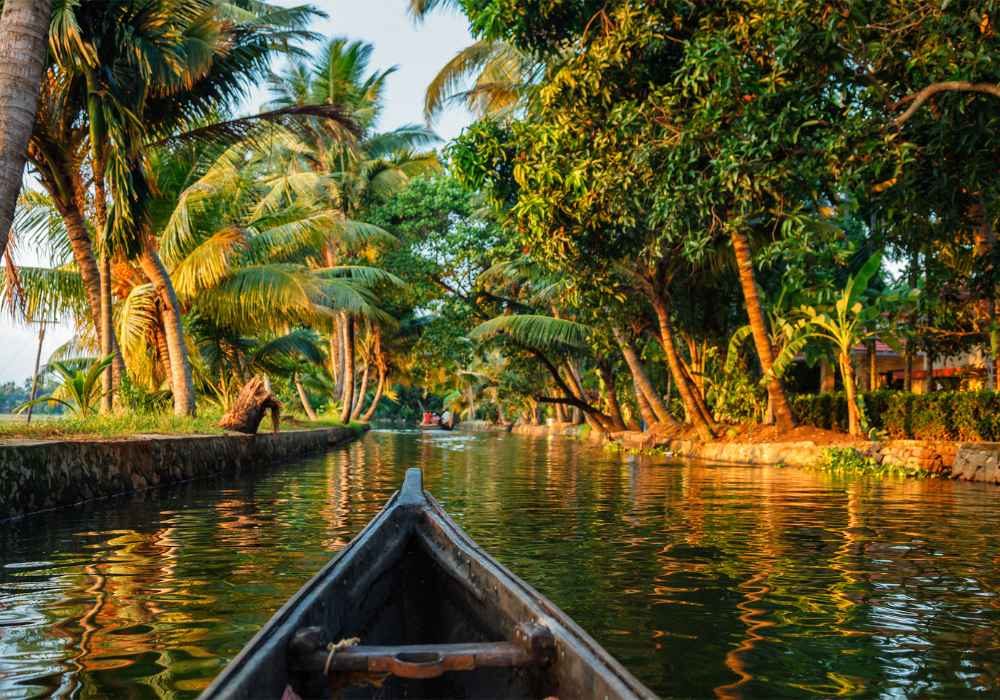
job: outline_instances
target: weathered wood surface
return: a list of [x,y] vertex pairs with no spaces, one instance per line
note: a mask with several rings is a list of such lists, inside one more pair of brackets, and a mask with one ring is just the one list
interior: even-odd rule
[[[276,697],[330,697],[330,687],[340,685],[315,669],[327,655],[316,651],[357,636],[361,651],[339,650],[329,663],[365,667],[342,672],[354,682],[377,684],[346,689],[350,698],[438,697],[573,698],[627,699],[656,697],[553,604],[493,560],[466,535],[422,489],[419,470],[410,469],[401,489],[370,524],[276,614],[204,692],[202,699]],[[518,645],[518,631],[539,623],[551,633],[551,662],[543,665],[486,667],[442,673],[441,677],[408,679],[370,670],[369,661],[405,646],[429,654],[441,654],[441,645],[459,645],[451,649],[499,650],[500,656],[516,653],[507,644]],[[293,640],[306,628],[316,628],[311,653]],[[421,657],[436,674],[439,656]],[[403,657],[405,672],[421,662]]]
[[242,389],[230,410],[223,416],[219,423],[222,428],[246,434],[256,434],[260,424],[267,412],[271,413],[273,432],[278,432],[280,425],[281,404],[265,385],[259,377],[253,377]]

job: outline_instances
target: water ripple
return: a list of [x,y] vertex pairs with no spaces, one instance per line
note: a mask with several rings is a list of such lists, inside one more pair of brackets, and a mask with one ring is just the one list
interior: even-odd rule
[[404,431],[374,431],[360,444],[238,480],[213,480],[33,517],[0,527],[0,699],[55,695],[75,697],[194,697],[282,603],[381,508],[409,466],[422,466],[428,486],[478,542],[567,611],[654,690],[668,697],[947,696],[1000,693],[1000,502],[994,488],[949,482],[851,480],[789,469],[670,465],[617,457],[569,440]]

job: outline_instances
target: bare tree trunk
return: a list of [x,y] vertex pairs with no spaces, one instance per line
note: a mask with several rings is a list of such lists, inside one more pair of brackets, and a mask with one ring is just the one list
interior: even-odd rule
[[311,404],[309,397],[302,383],[297,372],[294,376],[294,382],[304,411],[310,421],[317,421],[317,415]]
[[51,12],[51,0],[5,0],[0,18],[0,258],[6,250],[17,201],[20,193],[29,140],[32,134],[39,95],[47,58],[49,21]]
[[383,368],[379,365],[378,370],[379,377],[375,393],[369,407],[361,417],[362,422],[369,422],[372,418],[383,395],[386,379],[386,374]]
[[566,423],[566,410],[562,404],[554,404],[555,414],[555,418],[558,423]]
[[[587,404],[587,397],[582,385],[582,381],[578,371],[574,363],[570,360],[565,360],[567,379],[567,384],[575,398]],[[594,428],[602,432],[609,432],[609,427],[601,417],[588,411],[582,411],[584,416],[584,420]]]
[[647,399],[637,385],[633,384],[637,406],[639,412],[642,419],[645,424],[645,428],[648,429],[657,423],[657,419]]
[[190,361],[184,335],[180,305],[169,276],[156,251],[147,247],[137,259],[141,268],[156,290],[162,304],[162,314],[170,367],[171,384],[175,414],[181,416],[193,416],[195,412],[195,400]]
[[354,339],[355,331],[353,318],[343,313],[343,344],[344,366],[341,420],[345,425],[350,419],[353,405],[354,391]]
[[[676,425],[676,422],[657,393],[643,367],[637,352],[632,344],[617,327],[612,327],[612,331],[630,371],[637,394],[643,397],[647,406],[655,416],[655,420],[650,420],[643,416],[649,425],[659,422],[669,425]],[[640,411],[643,405],[639,405]]]
[[[114,353],[113,338],[112,304],[111,289],[111,267],[109,257],[105,254],[101,259],[100,278],[101,291],[100,300],[100,331],[99,335],[101,356],[105,357]],[[114,398],[114,386],[112,370],[110,365],[102,374],[101,380],[102,386],[101,412],[107,414],[113,412]]]
[[[913,389],[913,364],[914,356],[911,339],[907,338],[904,342],[904,390],[911,393]],[[911,257],[909,262],[908,281],[910,288],[915,288],[917,283],[919,256],[918,252],[914,252]],[[915,322],[915,311],[910,320]]]
[[702,417],[714,431],[717,426],[711,413],[708,408],[702,391],[700,391],[694,377],[691,373],[683,358],[679,358],[681,369],[689,386],[692,388],[692,396],[696,407]]
[[597,366],[600,375],[604,386],[604,397],[610,419],[610,428],[617,431],[622,431],[627,429],[616,394],[616,388],[613,375],[608,365],[603,362],[599,362]]
[[767,323],[758,294],[748,240],[745,235],[734,229],[731,233],[731,239],[737,263],[738,273],[758,357],[763,371],[768,378],[767,388],[774,413],[777,427],[783,431],[791,430],[796,424],[780,379],[773,373],[774,354],[770,339]]
[[370,369],[370,364],[366,363],[363,372],[359,390],[357,391],[354,403],[354,407],[351,413],[351,420],[353,421],[358,419],[361,413],[366,394],[369,381]]
[[101,294],[100,271],[93,251],[91,239],[82,216],[74,203],[67,206],[59,206],[61,216],[64,223],[75,263],[80,274],[95,330],[99,338],[101,330]]
[[827,359],[823,358],[820,362],[820,393],[830,393],[834,391],[835,387],[835,371],[833,367]]
[[852,360],[849,353],[840,353],[839,361],[845,390],[848,413],[848,430],[851,435],[856,436],[861,434],[860,416],[858,411],[854,372],[853,367]]
[[875,339],[868,341],[867,348],[867,365],[868,387],[868,391],[876,391],[879,387],[879,381],[877,357],[877,345]]
[[977,222],[974,234],[974,254],[977,259],[979,271],[987,273],[989,278],[983,297],[987,305],[989,322],[989,346],[987,354],[989,366],[987,370],[987,389],[994,391],[998,388],[1000,365],[1000,323],[998,323],[997,292],[997,271],[992,262],[992,254],[997,242],[985,201],[980,197],[974,208],[973,214]]
[[330,352],[330,369],[334,384],[333,394],[336,398],[342,396],[343,390],[344,361],[343,344],[343,329],[339,313],[333,320],[329,344]]
[[168,382],[172,376],[170,362],[169,351],[167,346],[165,333],[161,330],[165,325],[162,309],[162,304],[159,304],[157,309],[158,313],[159,323],[153,330],[157,357],[162,365],[164,372],[164,377],[155,377]]
[[707,441],[714,438],[714,432],[711,425],[707,422],[696,404],[692,389],[685,376],[678,356],[669,318],[669,312],[663,299],[654,294],[651,299],[658,321],[662,345],[670,372],[673,377],[689,420],[698,433],[700,438]]

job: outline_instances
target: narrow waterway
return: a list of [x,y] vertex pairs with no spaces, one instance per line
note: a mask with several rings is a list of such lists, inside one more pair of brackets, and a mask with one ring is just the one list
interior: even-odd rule
[[169,490],[36,516],[0,526],[0,699],[58,694],[79,697],[191,697],[198,693],[274,611],[381,508],[409,466],[422,466],[426,485],[461,525],[494,556],[561,606],[652,689],[665,696],[774,697],[854,695],[873,697],[949,697],[1000,693],[1000,488],[952,482],[842,479],[794,469],[665,465],[625,459],[567,439],[533,439],[509,435],[373,431],[358,444],[238,480],[199,481]]

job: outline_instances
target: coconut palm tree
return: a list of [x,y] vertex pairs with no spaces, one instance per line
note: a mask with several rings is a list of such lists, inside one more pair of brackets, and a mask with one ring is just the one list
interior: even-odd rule
[[38,102],[39,88],[45,68],[51,0],[0,0],[0,96],[4,97],[0,103],[0,257],[6,251],[9,234],[21,186],[29,139]]
[[[165,319],[166,345],[176,361],[170,363],[176,412],[191,413],[194,407],[190,370],[176,296],[147,225],[144,209],[148,187],[142,161],[151,138],[173,135],[195,121],[235,105],[249,83],[262,76],[271,55],[294,41],[314,36],[301,29],[313,14],[307,8],[282,9],[260,2],[217,2],[213,0],[185,0],[181,2],[142,1],[111,3],[86,1],[60,4],[53,20],[52,50],[59,77],[74,84],[66,88],[72,99],[62,110],[72,115],[71,105],[84,116],[87,129],[90,171],[94,185],[93,206],[99,247],[107,253],[101,267],[99,336],[103,347],[112,347],[110,283],[110,255],[136,260],[160,297]],[[225,123],[229,132],[236,130],[232,122]],[[108,195],[115,205],[108,211]],[[114,65],[114,72],[102,69]]]
[[[162,150],[153,155],[152,164],[157,175],[157,195],[151,203],[152,227],[157,233],[157,245],[171,277],[183,312],[190,318],[195,345],[208,357],[233,358],[264,341],[304,332],[306,327],[321,327],[342,311],[388,322],[390,318],[378,307],[376,288],[395,288],[403,282],[375,268],[359,265],[315,266],[310,261],[321,259],[331,241],[348,251],[395,240],[375,226],[345,225],[336,209],[310,191],[285,193],[276,198],[268,157],[240,144],[225,150],[214,162],[205,167],[195,151],[183,146]],[[163,323],[152,288],[135,269],[126,288],[117,326],[130,367],[143,368],[142,381],[153,389],[170,357],[161,348]],[[199,383],[217,398],[240,385],[227,381],[206,383],[205,376],[218,377],[218,360],[211,360]],[[235,362],[231,376],[244,379],[243,361]],[[194,364],[196,371],[207,361],[196,354]]]
[[[400,190],[412,177],[440,168],[436,155],[418,151],[438,139],[433,133],[421,126],[407,125],[385,132],[375,130],[382,109],[385,81],[396,69],[369,70],[373,46],[364,42],[335,38],[329,42],[313,63],[295,62],[281,74],[272,75],[270,85],[273,96],[271,108],[285,108],[305,104],[336,104],[342,106],[359,129],[359,138],[347,145],[323,124],[317,124],[313,130],[281,153],[286,162],[283,169],[298,187],[323,185],[345,224],[361,222],[367,205]],[[343,311],[332,325],[330,340],[330,359],[340,396],[342,421],[347,422],[354,412],[356,316]],[[344,259],[345,252],[334,240],[324,250],[324,264],[331,269]]]

